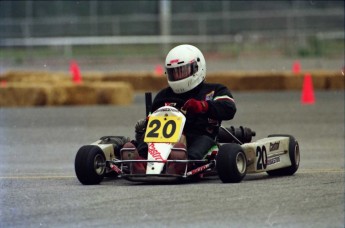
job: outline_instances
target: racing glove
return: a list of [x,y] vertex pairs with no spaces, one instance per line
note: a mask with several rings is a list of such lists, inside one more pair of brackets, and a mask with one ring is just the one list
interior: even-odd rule
[[146,130],[147,120],[148,119],[141,119],[139,120],[138,120],[135,126],[135,138],[137,142],[139,142],[143,141],[143,137]]
[[187,111],[187,112],[192,114],[205,113],[208,111],[208,105],[207,101],[201,101],[194,99],[190,99],[186,101],[182,108],[183,110]]

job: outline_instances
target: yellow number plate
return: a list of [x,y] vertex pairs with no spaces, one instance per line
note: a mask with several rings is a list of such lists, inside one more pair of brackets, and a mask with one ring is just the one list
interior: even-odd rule
[[167,116],[169,117],[161,116],[151,116],[147,125],[147,127],[144,140],[146,142],[164,142],[173,143],[178,142],[182,132],[181,129],[182,122],[182,118],[181,117],[173,116]]

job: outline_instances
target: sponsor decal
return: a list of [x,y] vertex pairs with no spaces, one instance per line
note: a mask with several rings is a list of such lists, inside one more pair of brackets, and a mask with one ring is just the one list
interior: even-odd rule
[[162,157],[160,152],[155,148],[155,144],[151,143],[149,145],[148,151],[155,160],[165,161],[164,160]]
[[180,112],[176,109],[168,108],[160,108],[155,111],[154,112],[154,113],[167,112]]
[[272,143],[270,143],[270,151],[274,151],[279,149],[280,144],[279,140],[278,142]]
[[280,157],[276,157],[268,159],[267,164],[268,165],[272,165],[276,163],[279,163],[280,161]]
[[166,102],[165,101],[165,106],[169,106],[176,107],[177,104],[176,103]]
[[213,100],[214,94],[216,92],[212,91],[210,93],[206,94],[205,99],[206,101],[211,100]]
[[179,62],[179,59],[174,59],[170,61],[170,64],[177,63]]
[[187,176],[194,175],[197,173],[201,172],[207,169],[211,166],[211,164],[208,164],[201,166],[195,169],[188,172],[187,175]]
[[110,164],[110,168],[118,174],[122,174],[122,170],[117,167],[116,165]]

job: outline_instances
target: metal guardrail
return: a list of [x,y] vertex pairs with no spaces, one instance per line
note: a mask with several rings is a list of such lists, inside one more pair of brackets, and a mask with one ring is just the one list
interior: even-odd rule
[[211,36],[203,35],[177,36],[100,36],[78,37],[53,37],[31,38],[16,38],[0,39],[0,47],[14,47],[37,46],[72,46],[81,45],[79,46],[88,45],[109,45],[132,44],[159,44],[182,43],[217,43],[234,42],[241,43],[244,39],[259,38],[282,37],[287,38],[297,36],[301,36],[316,35],[317,38],[321,40],[332,39],[344,39],[344,32],[337,31],[331,32],[320,32],[318,33],[303,31],[303,33],[294,34],[290,34],[283,31],[278,32],[268,32],[254,33],[256,32],[244,33],[241,35],[215,35]]
[[35,38],[20,38],[4,39],[0,39],[0,46],[10,47],[17,46],[61,46],[72,45],[70,46],[79,45],[105,45],[128,44],[155,44],[178,43],[191,42],[198,43],[215,42],[213,43],[223,42],[227,42],[235,40],[235,36],[223,35],[217,36],[107,36],[75,37],[57,37]]

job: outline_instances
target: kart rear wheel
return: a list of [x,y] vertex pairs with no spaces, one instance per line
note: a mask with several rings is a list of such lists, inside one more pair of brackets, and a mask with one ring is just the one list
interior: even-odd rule
[[278,135],[270,135],[267,137],[289,137],[289,155],[292,165],[288,167],[275,170],[267,171],[267,173],[271,176],[287,176],[292,175],[298,170],[300,162],[300,153],[298,141],[292,136],[290,135],[280,135],[276,134]]
[[247,161],[246,156],[243,150],[240,145],[232,143],[228,144],[225,144],[220,147],[216,159],[216,167],[219,177],[223,183],[237,183],[242,181],[246,174],[247,170]]
[[75,160],[75,169],[76,175],[78,179],[82,184],[86,185],[90,185],[99,184],[103,179],[105,175],[106,169],[106,161],[105,156],[102,150],[97,146],[87,145],[80,148],[77,153]]

